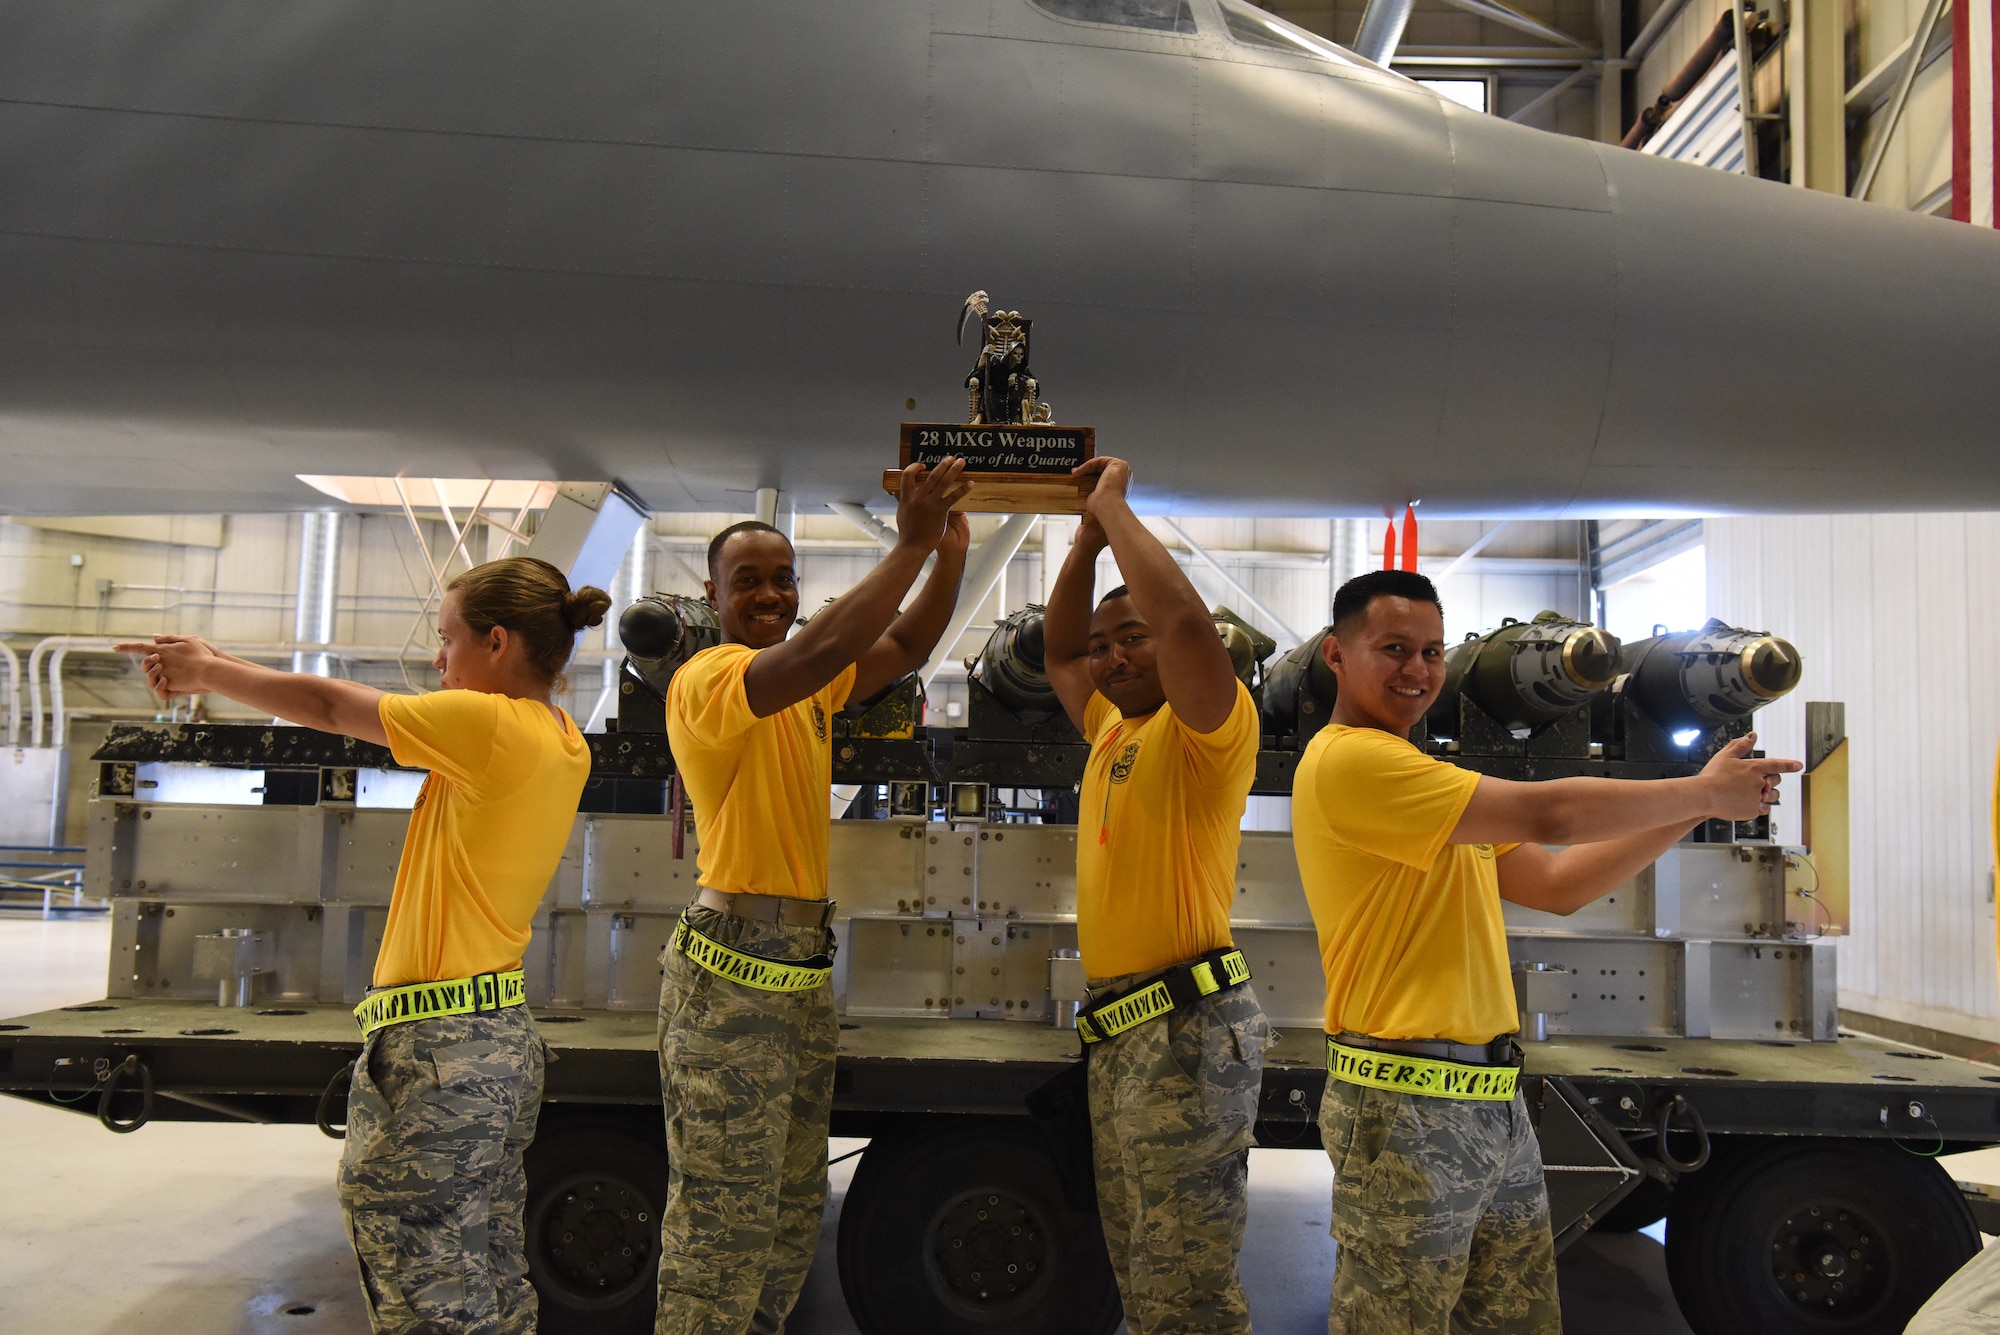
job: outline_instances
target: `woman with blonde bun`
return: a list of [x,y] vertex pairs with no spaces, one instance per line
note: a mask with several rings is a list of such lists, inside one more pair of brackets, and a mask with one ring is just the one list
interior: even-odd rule
[[532,1335],[539,1314],[525,1259],[523,1153],[535,1134],[546,1052],[526,1005],[520,965],[535,911],[567,841],[591,759],[581,731],[550,697],[581,630],[602,623],[611,600],[594,586],[572,591],[561,570],[539,559],[518,557],[481,564],[451,581],[440,609],[436,660],[443,690],[420,696],[389,695],[358,683],[278,671],[229,656],[197,637],[165,635],[119,648],[144,654],[149,682],[162,697],[215,692],[286,720],[388,746],[399,763],[429,770],[411,817],[371,991],[356,1011],[365,1038],[352,1081],[338,1190],[376,1332]]

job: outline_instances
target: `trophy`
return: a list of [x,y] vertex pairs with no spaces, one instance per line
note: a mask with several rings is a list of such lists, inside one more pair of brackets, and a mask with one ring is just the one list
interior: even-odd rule
[[[1079,514],[1095,479],[1071,477],[1072,470],[1095,455],[1094,428],[1056,425],[1029,363],[1032,323],[1017,311],[989,311],[988,293],[979,290],[967,297],[956,328],[961,346],[966,325],[976,316],[982,333],[979,355],[966,381],[968,419],[963,423],[904,423],[901,427],[901,469],[918,462],[930,467],[953,455],[964,459],[970,491],[954,508],[970,512]],[[883,485],[892,496],[899,491],[900,470],[884,470]]]

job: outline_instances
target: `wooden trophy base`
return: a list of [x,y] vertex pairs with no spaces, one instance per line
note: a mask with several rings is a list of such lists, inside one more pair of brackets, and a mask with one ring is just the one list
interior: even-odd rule
[[[917,462],[931,466],[950,456],[964,458],[970,491],[953,509],[973,513],[1026,513],[1081,514],[1096,479],[1073,477],[1073,469],[1094,456],[1094,428],[1051,425],[985,425],[906,423],[901,427],[901,467]],[[891,496],[900,493],[900,469],[883,471],[883,487]]]
[[[1095,476],[1080,479],[1069,477],[1051,478],[1045,475],[1026,473],[968,473],[969,491],[952,509],[969,513],[1015,513],[1082,514],[1085,509],[1084,500],[1094,488]],[[899,495],[901,470],[884,469],[883,488],[892,496]]]

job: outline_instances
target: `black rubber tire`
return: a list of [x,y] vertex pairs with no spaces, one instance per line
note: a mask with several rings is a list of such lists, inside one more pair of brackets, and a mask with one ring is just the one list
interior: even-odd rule
[[876,1138],[861,1158],[842,1206],[838,1238],[839,1275],[849,1310],[863,1335],[1108,1335],[1122,1322],[1122,1308],[1097,1214],[1070,1210],[1056,1168],[1039,1131],[1025,1121],[969,1119],[903,1136]]
[[667,1194],[668,1168],[664,1146],[634,1125],[588,1120],[545,1125],[526,1155],[527,1182],[526,1241],[530,1278],[539,1293],[539,1335],[642,1335],[653,1330],[657,1299],[661,1211]]
[[1590,1229],[1592,1233],[1630,1234],[1640,1231],[1666,1217],[1673,1195],[1673,1188],[1651,1178],[1642,1181]]
[[1697,1335],[1871,1335],[1899,1333],[1928,1296],[1979,1250],[1980,1240],[1969,1211],[1951,1178],[1933,1161],[1879,1142],[1829,1141],[1748,1146],[1684,1180],[1668,1209],[1667,1271],[1683,1316]]

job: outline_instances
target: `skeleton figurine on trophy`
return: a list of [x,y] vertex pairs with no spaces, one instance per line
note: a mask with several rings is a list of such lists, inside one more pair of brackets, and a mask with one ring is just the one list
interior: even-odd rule
[[1074,469],[1095,455],[1095,433],[1092,427],[1056,425],[1029,365],[1031,322],[1016,311],[988,311],[988,293],[977,290],[966,299],[956,327],[961,346],[967,324],[977,316],[983,337],[978,358],[966,382],[968,419],[962,423],[902,423],[899,469],[883,472],[884,491],[896,495],[901,482],[900,468],[915,463],[934,465],[946,457],[963,458],[970,490],[956,508],[967,511],[1009,513],[1080,513],[1095,476],[1075,477]]
[[983,336],[980,354],[966,382],[968,393],[968,425],[1049,423],[1053,420],[1050,405],[1041,399],[1029,363],[1032,320],[1024,319],[1018,311],[1001,311],[988,315],[988,293],[978,290],[968,297],[958,320],[958,341],[962,344],[966,323],[976,316],[981,322]]

